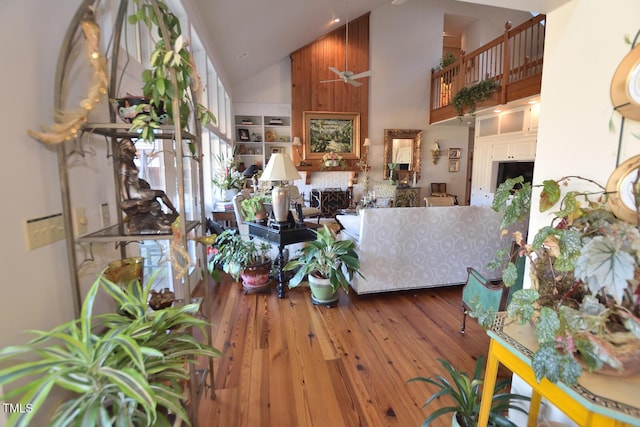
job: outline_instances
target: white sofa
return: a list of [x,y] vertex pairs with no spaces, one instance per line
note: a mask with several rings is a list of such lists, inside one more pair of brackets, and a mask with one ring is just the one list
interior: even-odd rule
[[472,267],[489,280],[498,280],[501,276],[501,271],[487,269],[487,264],[494,259],[497,250],[502,247],[499,230],[500,215],[488,207],[470,206],[454,206],[448,207],[378,208],[360,210],[360,215],[338,215],[337,220],[346,228],[340,232],[342,239],[350,238],[356,241],[364,280],[356,275],[352,282],[352,288],[359,294],[398,290],[438,287],[465,283],[467,276],[467,267]]

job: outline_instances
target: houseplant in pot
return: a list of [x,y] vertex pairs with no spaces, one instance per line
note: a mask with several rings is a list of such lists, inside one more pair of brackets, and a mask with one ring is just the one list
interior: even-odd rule
[[312,231],[316,234],[316,240],[308,242],[300,251],[301,255],[297,258],[288,262],[284,267],[285,272],[297,269],[295,275],[289,281],[289,288],[298,286],[307,275],[312,294],[311,298],[314,303],[323,304],[331,304],[337,301],[339,297],[338,290],[342,288],[344,292],[348,292],[351,279],[355,273],[364,278],[359,270],[360,266],[359,258],[355,248],[355,242],[351,240],[338,240],[334,232],[325,225],[322,229]]
[[[151,141],[155,138],[155,130],[163,124],[165,118],[156,112],[166,110],[167,114],[182,129],[186,129],[190,123],[189,119],[192,114],[203,127],[209,122],[215,123],[215,116],[200,101],[203,85],[195,67],[193,59],[183,38],[180,21],[169,9],[164,2],[157,0],[134,0],[138,7],[136,13],[128,17],[129,24],[144,23],[158,38],[149,59],[151,67],[142,73],[142,79],[144,83],[143,94],[149,101],[152,108],[133,117],[131,131],[139,131],[143,139]],[[193,153],[194,145],[190,143],[189,147]]]
[[235,228],[226,230],[217,237],[214,246],[216,252],[211,262],[211,266],[219,265],[227,273],[233,276],[236,282],[242,278],[243,287],[248,291],[263,289],[269,285],[269,277],[271,269],[271,260],[268,256],[271,246],[265,242],[256,243],[256,240],[244,240]]
[[237,169],[233,155],[226,158],[218,155],[217,160],[218,166],[214,173],[212,181],[215,186],[220,189],[220,193],[221,201],[229,201],[244,187],[244,175]]
[[[570,385],[575,384],[585,368],[602,373],[625,375],[640,372],[640,307],[638,300],[640,233],[637,226],[615,216],[611,210],[606,189],[594,181],[578,176],[569,176],[558,179],[543,181],[539,208],[543,212],[555,207],[550,224],[537,231],[531,244],[527,244],[522,231],[516,230],[512,237],[520,247],[519,255],[529,257],[532,287],[515,292],[507,310],[509,317],[523,324],[533,321],[535,325],[534,331],[539,346],[532,359],[532,366],[538,381],[545,377],[552,381],[560,380]],[[506,180],[496,191],[493,208],[503,214],[502,229],[530,215],[531,185],[523,183],[522,177]],[[513,284],[515,267],[510,261],[503,270],[503,280],[507,286]]]
[[[438,359],[447,372],[449,379],[439,375],[431,377],[417,377],[411,378],[406,382],[425,382],[434,386],[439,389],[423,404],[423,408],[440,397],[447,396],[452,400],[453,405],[434,410],[424,421],[422,427],[428,427],[436,419],[443,415],[452,413],[452,426],[473,427],[478,426],[478,419],[482,394],[482,390],[484,366],[483,367],[484,357],[480,356],[476,362],[472,378],[468,373],[457,370],[447,360]],[[509,378],[497,382],[494,389],[488,424],[490,426],[505,426],[518,427],[506,417],[506,412],[511,409],[524,413],[528,413],[520,405],[512,403],[517,401],[524,402],[530,401],[529,397],[517,394],[508,393],[510,382]]]
[[257,193],[251,197],[247,199],[243,199],[241,203],[241,207],[244,218],[248,221],[253,221],[261,223],[266,223],[267,217],[267,212],[264,203],[267,203],[271,201],[270,197],[263,193]]
[[[219,351],[197,340],[191,333],[193,327],[206,334],[207,323],[196,316],[199,304],[189,304],[157,311],[148,310],[147,306],[152,280],[143,288],[138,281],[131,282],[125,290],[100,276],[90,288],[84,301],[79,318],[55,327],[49,331],[32,331],[37,336],[26,345],[6,347],[0,351],[0,360],[15,362],[0,371],[0,384],[6,392],[0,399],[5,402],[17,400],[25,407],[30,404],[31,411],[16,411],[9,417],[9,425],[29,426],[46,398],[53,393],[59,395],[59,387],[71,393],[52,413],[49,425],[113,425],[117,426],[144,425],[169,425],[166,414],[170,412],[189,423],[183,397],[188,365],[196,362],[196,358],[220,356]],[[92,312],[99,290],[105,291],[119,308],[117,312],[94,316]],[[12,390],[7,386],[17,381],[30,381],[25,385]],[[25,354],[32,358],[24,363]]]

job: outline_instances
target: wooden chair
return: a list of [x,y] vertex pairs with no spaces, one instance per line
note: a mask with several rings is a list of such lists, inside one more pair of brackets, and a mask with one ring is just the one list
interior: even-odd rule
[[300,192],[298,187],[294,185],[289,185],[286,187],[289,194],[291,202],[295,209],[297,214],[299,205],[302,216],[302,218],[298,218],[299,222],[303,222],[304,218],[317,218],[317,223],[320,224],[320,217],[322,216],[322,212],[320,208],[314,207],[306,206],[303,194]]
[[448,195],[447,192],[447,184],[445,183],[431,183],[431,196],[436,197],[440,197]]
[[448,206],[452,206],[456,205],[454,196],[448,196],[438,197],[428,196],[424,198],[427,207]]
[[[465,334],[466,316],[472,304],[480,304],[484,310],[491,310],[495,312],[507,310],[506,309],[514,292],[522,288],[523,285],[525,256],[516,259],[517,274],[516,283],[510,287],[506,287],[502,281],[492,283],[486,279],[477,271],[470,267],[467,268],[468,276],[467,281],[463,288],[461,302],[463,315],[461,329],[461,334]],[[511,255],[514,260],[517,255],[514,243]]]

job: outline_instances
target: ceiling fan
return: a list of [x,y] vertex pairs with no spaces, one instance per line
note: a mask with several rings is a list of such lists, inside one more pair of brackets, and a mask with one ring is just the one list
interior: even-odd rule
[[334,67],[328,67],[330,71],[336,74],[340,78],[336,79],[326,80],[322,80],[320,83],[334,82],[339,81],[343,81],[344,83],[348,83],[356,87],[362,86],[362,83],[355,80],[362,78],[371,76],[373,73],[373,71],[369,70],[356,74],[348,69],[348,52],[349,30],[349,18],[347,14],[347,21],[345,27],[346,34],[345,55],[345,68],[343,72]]

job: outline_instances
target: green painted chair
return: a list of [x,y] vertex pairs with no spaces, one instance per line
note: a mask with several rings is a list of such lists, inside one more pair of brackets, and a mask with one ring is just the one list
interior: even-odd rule
[[490,282],[477,271],[470,267],[467,268],[468,276],[467,281],[463,288],[462,295],[462,306],[463,316],[461,328],[461,333],[465,334],[466,317],[472,305],[482,307],[482,311],[489,311],[496,312],[505,310],[509,303],[512,295],[517,290],[522,289],[524,275],[525,257],[519,257],[516,262],[517,271],[518,273],[516,283],[511,287],[506,287],[501,281],[497,282]]

